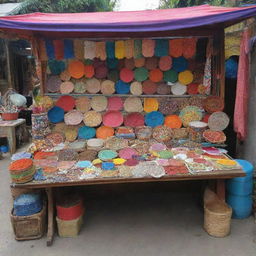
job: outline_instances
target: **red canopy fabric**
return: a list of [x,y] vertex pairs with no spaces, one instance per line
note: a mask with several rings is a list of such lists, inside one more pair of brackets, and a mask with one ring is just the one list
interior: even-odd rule
[[214,25],[218,25],[225,26],[233,24],[256,15],[256,6],[237,8],[217,7],[215,6],[204,5],[193,7],[155,10],[135,11],[108,12],[86,13],[35,13],[23,15],[0,17],[0,29],[7,30],[34,32],[94,32],[92,33],[99,32],[103,33],[110,32],[138,32],[169,31]]

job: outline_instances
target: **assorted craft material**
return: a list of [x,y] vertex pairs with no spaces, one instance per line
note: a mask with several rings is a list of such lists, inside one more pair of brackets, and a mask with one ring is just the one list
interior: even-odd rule
[[[224,132],[229,123],[229,118],[224,112],[224,100],[217,96],[207,96],[203,83],[205,63],[196,63],[195,59],[197,44],[197,39],[189,39],[125,40],[102,42],[75,40],[68,43],[68,51],[61,53],[62,48],[58,48],[57,61],[48,55],[48,70],[45,89],[49,96],[40,96],[35,104],[42,111],[32,116],[33,143],[26,152],[13,157],[9,170],[13,183],[38,182],[64,182],[86,179],[103,179],[124,177],[137,178],[149,177],[158,178],[173,175],[193,174],[200,172],[218,171],[222,168],[240,168],[238,164],[213,147],[224,146],[226,137]],[[204,146],[210,146],[216,150],[211,152]],[[78,201],[80,212],[76,217],[81,216],[82,207]],[[58,221],[67,221],[58,214]]]
[[[53,47],[51,51],[48,51],[48,72],[46,80],[45,89],[47,93],[78,94],[90,94],[101,93],[106,95],[117,94],[132,94],[136,95],[147,94],[172,95],[195,94],[205,94],[206,90],[203,84],[205,65],[207,63],[198,63],[201,65],[191,65],[195,62],[196,54],[196,50],[206,51],[196,46],[198,42],[197,38],[183,38],[181,39],[158,39],[154,40],[150,39],[137,40],[99,41],[68,40],[68,47]],[[42,39],[41,43],[46,45],[46,49],[57,42],[61,43],[63,40],[47,40],[45,43]],[[66,39],[62,44],[67,45]]]

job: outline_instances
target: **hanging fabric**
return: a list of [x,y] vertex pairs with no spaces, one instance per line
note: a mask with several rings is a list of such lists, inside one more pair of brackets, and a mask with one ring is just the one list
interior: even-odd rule
[[183,44],[183,55],[186,59],[190,59],[194,57],[196,53],[197,38],[193,37],[189,38],[184,39]]
[[64,44],[63,40],[53,40],[54,51],[55,55],[55,59],[60,60],[64,59]]
[[95,58],[96,54],[96,43],[93,41],[84,41],[84,57],[85,59],[89,59],[93,60]]
[[46,50],[48,58],[49,59],[55,59],[55,55],[53,41],[51,40],[46,40],[45,42]]
[[125,44],[125,56],[128,60],[129,59],[134,57],[134,40],[125,40],[124,44]]
[[144,57],[153,57],[154,55],[155,45],[155,41],[150,39],[145,39],[143,40],[142,41],[142,53]]
[[46,50],[45,41],[41,39],[39,39],[38,42],[38,50],[39,48],[38,53],[39,57],[38,57],[40,61],[47,61],[48,59]]
[[118,59],[123,59],[125,56],[125,48],[124,41],[122,40],[117,40],[119,41],[115,41],[115,57]]
[[250,34],[247,28],[243,33],[240,48],[240,55],[238,67],[237,85],[236,94],[235,106],[234,113],[234,129],[237,134],[238,139],[244,141],[246,138],[247,133],[248,111],[249,85],[249,42]]
[[134,58],[141,58],[143,57],[142,52],[142,40],[137,39],[135,40],[134,41]]
[[107,41],[106,44],[106,48],[107,58],[112,59],[116,58],[115,57],[115,43],[111,41]]
[[73,59],[75,57],[74,54],[74,50],[73,41],[71,40],[65,39],[64,42],[64,58],[67,59]]
[[76,58],[80,60],[84,59],[84,44],[83,40],[77,39],[75,39],[73,45],[74,43],[74,54]]
[[183,38],[179,39],[175,39],[169,40],[169,55],[176,58],[181,57],[183,52]]
[[205,94],[209,95],[211,91],[211,80],[212,82],[211,75],[212,71],[211,69],[212,55],[213,51],[213,47],[212,40],[209,40],[208,43],[207,47],[207,51],[206,56],[207,56],[204,70],[204,74],[203,85],[205,88]]
[[106,46],[105,42],[96,42],[96,58],[100,58],[99,59],[104,61],[104,59],[105,61],[107,57],[106,54]]
[[155,56],[159,57],[166,56],[169,54],[169,41],[166,39],[157,39],[156,41],[155,52]]

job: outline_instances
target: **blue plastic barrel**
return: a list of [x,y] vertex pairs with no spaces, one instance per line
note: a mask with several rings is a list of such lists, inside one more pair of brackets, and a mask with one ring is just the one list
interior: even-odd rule
[[243,196],[231,195],[229,194],[227,197],[227,203],[233,210],[232,218],[241,219],[246,218],[250,216],[252,212],[252,203],[253,203],[251,194],[247,196]]
[[233,214],[232,217],[240,219],[249,217],[251,215],[252,209],[252,202],[253,180],[253,173],[254,169],[252,164],[249,162],[245,160],[237,159],[236,161],[242,166],[243,170],[246,174],[246,175],[247,176],[234,178],[227,181],[227,203],[231,206],[233,210]]
[[253,173],[254,169],[253,165],[249,162],[245,160],[239,159],[234,160],[241,165],[243,170],[246,174],[246,176],[242,177],[233,178],[232,180],[239,181],[241,181],[253,179]]
[[253,186],[253,181],[252,179],[247,181],[235,181],[232,179],[227,181],[227,188],[228,194],[241,196],[245,196],[250,195],[252,194]]
[[244,196],[252,194],[253,186],[253,165],[249,162],[245,160],[237,159],[236,161],[241,165],[243,169],[247,176],[234,178],[227,181],[227,190],[229,194],[235,195]]

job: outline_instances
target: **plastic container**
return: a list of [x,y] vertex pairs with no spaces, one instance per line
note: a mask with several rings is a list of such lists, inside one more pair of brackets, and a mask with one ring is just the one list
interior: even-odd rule
[[74,237],[78,235],[80,231],[81,227],[83,223],[83,215],[82,215],[76,219],[72,220],[62,220],[57,217],[56,218],[58,229],[58,233],[60,237]]
[[9,150],[8,146],[4,145],[3,144],[0,148],[0,152],[5,153],[7,153]]
[[18,118],[18,114],[20,113],[16,112],[14,113],[2,113],[1,115],[3,120],[8,121],[13,120],[17,120]]
[[84,210],[82,200],[75,205],[69,207],[65,207],[58,205],[56,206],[57,210],[57,215],[59,219],[64,220],[72,220],[76,219],[83,214]]
[[233,209],[233,212],[232,217],[237,219],[241,219],[246,218],[250,216],[252,212],[252,203],[253,205],[252,196],[250,195],[245,196],[241,196],[233,195],[229,194],[227,197],[227,202],[229,206]]
[[227,188],[228,194],[242,196],[246,196],[252,194],[253,186],[253,181],[252,179],[241,181],[237,181],[233,179],[227,181]]
[[242,167],[243,171],[247,174],[246,175],[245,177],[240,177],[234,178],[231,180],[238,181],[247,181],[251,179],[253,179],[253,173],[254,169],[253,165],[249,162],[245,160],[239,159],[234,160],[239,163]]

